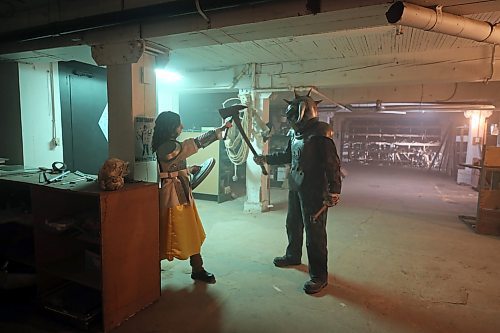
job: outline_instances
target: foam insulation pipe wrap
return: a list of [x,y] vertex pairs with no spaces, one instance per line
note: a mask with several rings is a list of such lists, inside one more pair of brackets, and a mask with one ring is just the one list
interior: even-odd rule
[[439,7],[432,9],[405,2],[399,1],[392,5],[386,13],[386,17],[389,23],[411,27],[450,35],[493,44],[500,44],[500,30],[497,25],[493,25],[487,22],[476,20],[453,14],[442,12]]

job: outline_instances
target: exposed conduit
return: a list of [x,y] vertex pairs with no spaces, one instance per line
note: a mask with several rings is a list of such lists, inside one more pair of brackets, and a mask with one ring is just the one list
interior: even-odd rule
[[492,79],[494,75],[495,61],[496,48],[497,44],[493,45],[491,61],[491,70],[490,75],[489,77],[485,79],[486,84],[487,83]]
[[386,17],[389,23],[411,27],[450,35],[493,44],[500,44],[500,29],[497,24],[493,25],[491,23],[467,18],[462,16],[442,12],[440,5],[436,9],[432,9],[405,2],[399,1],[392,5],[386,13]]
[[199,0],[195,0],[196,7],[198,12],[205,20],[208,24],[210,24],[210,20],[206,14],[205,14],[201,8],[200,3],[199,5]]

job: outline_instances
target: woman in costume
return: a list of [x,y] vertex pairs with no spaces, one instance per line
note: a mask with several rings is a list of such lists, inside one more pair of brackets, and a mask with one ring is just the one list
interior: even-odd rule
[[175,258],[182,260],[190,259],[192,270],[191,278],[209,283],[216,283],[215,276],[204,269],[202,257],[200,251],[206,236],[193,199],[189,178],[191,173],[195,173],[199,170],[199,166],[188,167],[186,159],[197,152],[200,148],[204,148],[221,138],[223,131],[232,125],[228,123],[221,127],[207,132],[195,138],[189,138],[181,142],[176,140],[181,133],[183,128],[179,115],[170,111],[159,113],[155,121],[155,126],[152,141],[152,148],[157,156],[160,184],[160,258],[171,261]]

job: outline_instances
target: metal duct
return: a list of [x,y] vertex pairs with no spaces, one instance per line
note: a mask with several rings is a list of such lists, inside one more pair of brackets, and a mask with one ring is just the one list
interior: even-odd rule
[[487,22],[471,19],[465,17],[447,13],[441,11],[440,5],[434,9],[423,7],[406,2],[398,1],[392,5],[386,13],[386,17],[389,23],[411,27],[450,35],[493,44],[500,44],[500,30],[497,26]]

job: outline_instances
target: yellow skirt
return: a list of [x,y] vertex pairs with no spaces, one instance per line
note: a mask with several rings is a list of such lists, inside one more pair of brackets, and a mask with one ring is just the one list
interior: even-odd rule
[[170,208],[161,209],[160,216],[160,258],[171,261],[175,258],[183,260],[187,259],[192,255],[200,253],[202,245],[206,236],[197,211],[194,201],[191,201],[190,205],[181,205]]

